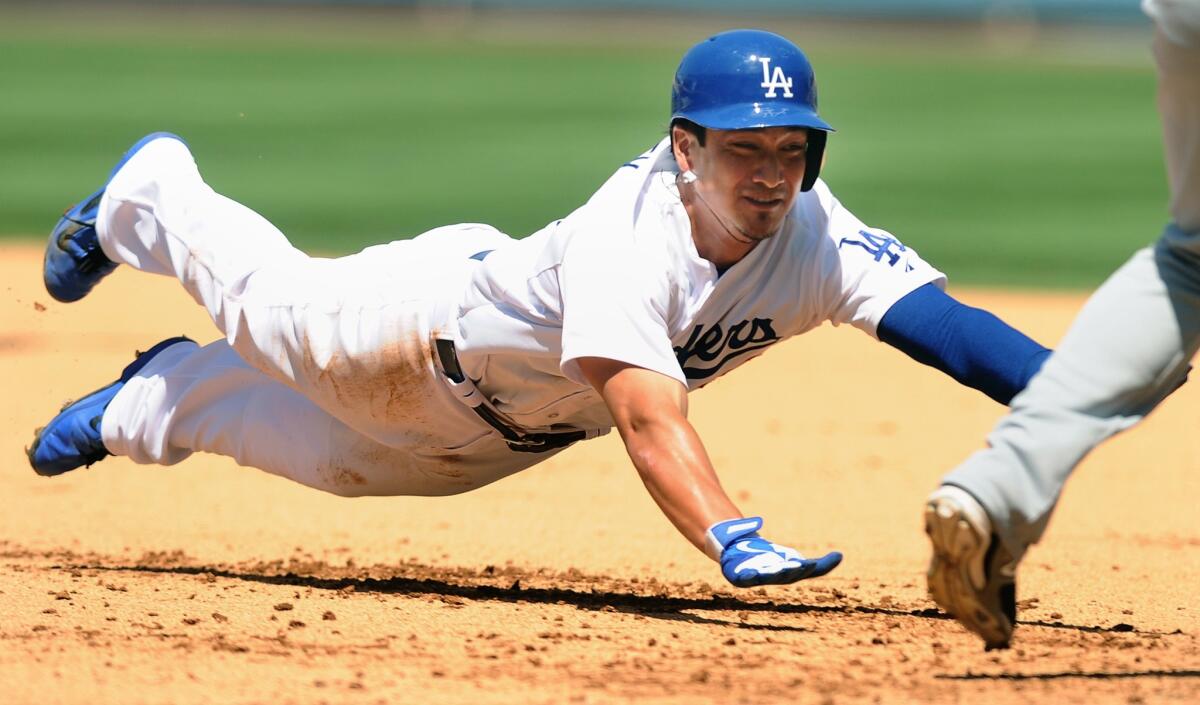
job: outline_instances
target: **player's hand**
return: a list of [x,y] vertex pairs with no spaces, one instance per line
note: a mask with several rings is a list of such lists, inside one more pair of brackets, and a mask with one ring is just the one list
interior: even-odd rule
[[787,584],[810,578],[820,577],[832,571],[842,561],[842,553],[832,552],[818,559],[806,559],[794,549],[770,542],[757,533],[764,521],[758,516],[721,521],[708,529],[707,536],[710,549],[715,554],[719,548],[719,559],[724,577],[736,587],[750,587],[769,584]]

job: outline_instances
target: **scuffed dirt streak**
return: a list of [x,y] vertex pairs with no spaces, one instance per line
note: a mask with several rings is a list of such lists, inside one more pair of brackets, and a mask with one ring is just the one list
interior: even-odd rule
[[1140,630],[1124,624],[1101,626],[1043,622],[1022,624],[1020,644],[1010,651],[985,653],[929,606],[887,600],[872,604],[820,584],[794,590],[734,592],[701,583],[616,580],[602,575],[490,566],[477,570],[435,567],[413,560],[398,566],[333,565],[310,559],[218,565],[200,564],[181,552],[147,554],[134,561],[67,551],[35,553],[6,543],[0,546],[0,591],[22,607],[6,614],[0,669],[17,672],[40,662],[60,679],[79,678],[70,664],[89,663],[101,695],[109,688],[158,687],[171,702],[193,702],[196,685],[225,691],[233,685],[221,674],[240,673],[236,701],[255,701],[278,692],[284,700],[408,701],[412,692],[444,693],[421,701],[540,702],[784,702],[956,701],[968,690],[989,703],[1011,694],[1021,699],[1071,701],[1071,690],[1086,686],[1088,702],[1108,695],[1147,702],[1195,697],[1200,670],[1181,666],[1200,663],[1200,643],[1194,634]]
[[[588,442],[512,479],[454,498],[341,499],[202,455],[171,468],[142,468],[117,458],[51,481],[31,475],[21,451],[31,431],[71,395],[105,382],[128,361],[131,350],[183,331],[203,339],[212,326],[169,280],[120,271],[85,302],[62,307],[40,293],[38,249],[8,247],[0,258],[5,333],[0,343],[0,374],[23,388],[5,394],[0,488],[0,701],[15,703],[811,703],[1143,703],[1200,701],[1200,620],[1195,607],[1200,545],[1196,516],[1199,396],[1188,386],[1143,428],[1097,452],[1071,485],[1048,536],[1022,566],[1021,621],[1013,650],[989,652],[927,601],[920,501],[943,472],[977,446],[999,413],[998,407],[850,331],[821,331],[784,345],[695,396],[692,415],[730,492],[747,512],[766,516],[769,535],[811,552],[841,548],[848,560],[829,577],[792,586],[739,591],[726,587],[714,567],[677,537],[653,507],[614,438]],[[1082,297],[968,293],[967,302],[988,307],[1047,342],[1057,340]]]

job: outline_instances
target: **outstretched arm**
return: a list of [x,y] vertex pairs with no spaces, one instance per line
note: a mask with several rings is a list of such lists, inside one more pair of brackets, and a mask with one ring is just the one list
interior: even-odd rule
[[651,496],[666,516],[685,538],[701,551],[705,551],[705,531],[714,523],[743,516],[724,491],[699,436],[686,418],[687,402],[686,390],[678,381],[649,370],[602,358],[585,358],[578,361],[582,373],[601,394],[609,408],[632,461]]
[[914,359],[943,371],[962,384],[977,389],[996,401],[1007,405],[1039,370],[1051,351],[1010,326],[989,312],[962,304],[932,284],[926,284],[909,293],[894,304],[881,319],[877,332],[879,339],[904,352]]
[[725,493],[700,438],[686,417],[687,405],[686,389],[676,380],[656,372],[604,358],[579,358],[581,374],[601,393],[621,435],[629,455],[649,493],[666,516],[687,540],[721,564],[724,575],[732,584],[742,587],[772,583],[788,583],[829,573],[841,560],[837,552],[816,560],[803,559],[795,550],[768,542],[757,533],[763,523],[759,517],[745,518]]

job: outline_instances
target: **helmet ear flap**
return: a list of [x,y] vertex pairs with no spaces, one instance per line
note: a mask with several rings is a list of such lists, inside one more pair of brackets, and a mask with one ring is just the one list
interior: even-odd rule
[[809,129],[806,154],[805,172],[800,187],[800,192],[806,192],[812,189],[819,175],[823,160],[828,134],[825,130]]

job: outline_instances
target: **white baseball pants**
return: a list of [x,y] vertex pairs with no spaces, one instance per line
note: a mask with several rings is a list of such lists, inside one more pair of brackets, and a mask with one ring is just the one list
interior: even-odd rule
[[214,192],[202,179],[187,147],[174,139],[158,139],[143,147],[113,178],[101,202],[97,230],[103,251],[112,260],[144,271],[175,277],[208,312],[224,338],[203,347],[183,342],[161,353],[124,386],[104,413],[101,430],[106,448],[140,463],[174,464],[196,451],[212,452],[338,495],[444,495],[470,490],[520,470],[551,455],[512,453],[495,432],[451,394],[432,362],[430,336],[452,308],[475,262],[469,256],[512,241],[488,226],[464,225],[437,229],[412,240],[371,247],[356,255],[335,259],[313,258],[294,248],[271,223],[247,208]]
[[[999,423],[988,438],[988,448],[975,454],[942,480],[966,489],[984,505],[1007,549],[1017,558],[1041,536],[1069,475],[1092,447],[1137,423],[1182,382],[1189,363],[1200,347],[1200,2],[1189,0],[1176,6],[1162,3],[1156,18],[1161,26],[1154,43],[1159,76],[1159,105],[1164,131],[1172,221],[1156,245],[1139,251],[1090,298],[1058,348],[1027,388],[1013,400],[1011,413]],[[1161,22],[1176,20],[1169,35]]]

